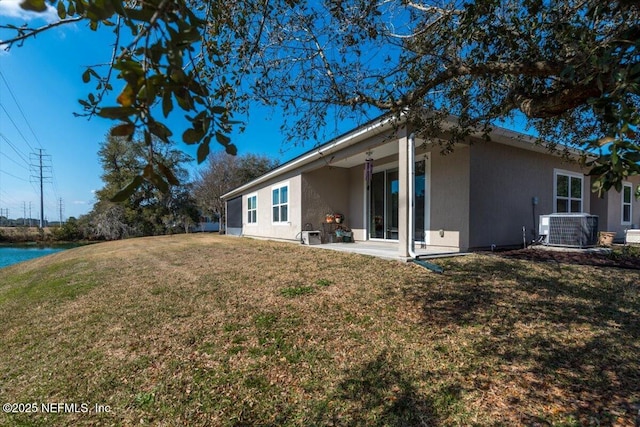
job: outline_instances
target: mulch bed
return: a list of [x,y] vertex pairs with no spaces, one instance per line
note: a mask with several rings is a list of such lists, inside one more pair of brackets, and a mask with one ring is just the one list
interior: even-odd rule
[[640,270],[640,257],[636,255],[625,255],[618,253],[611,253],[580,251],[567,251],[551,250],[540,247],[533,247],[533,248],[513,250],[498,252],[497,255],[507,258],[528,260],[538,262],[555,262],[563,264],[573,264],[634,269]]

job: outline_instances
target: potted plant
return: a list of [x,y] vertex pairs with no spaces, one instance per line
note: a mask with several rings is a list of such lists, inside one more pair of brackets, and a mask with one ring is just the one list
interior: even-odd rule
[[608,247],[612,246],[614,238],[616,234],[617,233],[613,232],[612,232],[603,231],[599,232],[599,245],[601,246]]

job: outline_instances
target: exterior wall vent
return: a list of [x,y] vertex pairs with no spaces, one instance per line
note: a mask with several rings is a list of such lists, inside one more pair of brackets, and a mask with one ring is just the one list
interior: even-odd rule
[[539,223],[539,235],[544,238],[542,240],[543,245],[569,247],[576,247],[580,248],[596,246],[598,242],[598,216],[584,213],[575,214],[563,213],[561,214],[541,215]]

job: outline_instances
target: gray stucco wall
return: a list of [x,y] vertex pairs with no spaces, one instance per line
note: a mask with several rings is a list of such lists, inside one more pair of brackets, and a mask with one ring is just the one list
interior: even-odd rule
[[613,189],[609,190],[602,198],[597,197],[593,192],[591,196],[592,213],[599,215],[599,227],[601,231],[617,232],[615,239],[618,241],[624,241],[624,233],[626,229],[640,227],[640,200],[636,200],[633,195],[640,182],[640,176],[634,176],[625,181],[632,185],[632,203],[631,224],[622,224],[622,194]]
[[[528,241],[534,238],[533,230],[537,231],[538,215],[554,213],[554,169],[580,173],[581,169],[577,164],[568,162],[559,157],[492,142],[477,142],[470,147],[471,156],[470,207],[470,248],[484,248],[494,244],[499,245],[518,245],[523,243],[522,227],[526,227],[526,237]],[[583,211],[590,213],[590,178],[585,176],[583,180]],[[533,208],[532,197],[538,197],[538,205]]]
[[349,199],[349,217],[347,218],[347,222],[354,234],[354,239],[360,241],[366,239],[365,200],[364,175],[364,165],[359,165],[349,169],[350,196]]
[[349,169],[328,166],[323,168],[308,172],[303,173],[301,179],[301,204],[302,222],[303,226],[308,223],[312,224],[313,228],[317,230],[322,230],[321,225],[325,220],[326,213],[340,213],[344,215],[348,224],[351,224],[350,197],[351,191]]
[[464,145],[455,149],[453,153],[446,155],[441,155],[437,150],[429,154],[431,165],[431,196],[430,245],[458,247],[462,250],[468,249],[469,245],[469,179],[470,149]]

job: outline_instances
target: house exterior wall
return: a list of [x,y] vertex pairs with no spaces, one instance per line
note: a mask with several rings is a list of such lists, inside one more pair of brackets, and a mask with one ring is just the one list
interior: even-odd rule
[[594,214],[599,215],[599,227],[600,231],[616,232],[615,241],[624,241],[625,233],[625,229],[640,228],[640,200],[636,200],[634,195],[636,189],[640,183],[640,176],[628,177],[627,183],[631,184],[632,192],[631,204],[632,208],[631,217],[631,223],[622,223],[622,193],[618,192],[614,189],[609,190],[601,199],[593,192],[591,196],[592,210]]
[[[597,194],[592,193],[590,199],[591,197],[591,213],[598,216],[598,226],[600,231],[609,231],[609,207],[611,200],[612,192],[609,192],[598,198]],[[615,229],[610,231],[616,231]]]
[[[430,219],[429,244],[439,246],[458,248],[463,251],[469,249],[469,211],[470,153],[469,147],[459,146],[451,154],[441,155],[436,147],[427,154],[431,160],[431,170]],[[417,161],[423,153],[419,151],[416,157]]]
[[[301,192],[302,180],[300,174],[292,174],[266,183],[257,188],[242,195],[243,223],[243,235],[251,237],[259,237],[292,240],[295,240],[302,229],[301,216]],[[272,188],[288,183],[288,221],[285,223],[274,223],[272,220]],[[257,223],[247,223],[248,196],[256,195],[257,203]]]
[[304,227],[307,223],[312,224],[314,230],[322,230],[321,224],[325,221],[326,214],[333,213],[340,213],[344,215],[348,225],[351,221],[350,201],[349,201],[352,190],[350,183],[350,175],[348,169],[328,166],[309,172],[303,173],[301,177],[301,201],[302,223]]
[[[577,164],[567,162],[560,157],[492,142],[478,142],[470,146],[471,157],[470,172],[473,178],[470,182],[470,248],[485,248],[493,245],[520,245],[523,241],[522,227],[526,227],[526,238],[529,242],[534,238],[538,228],[539,215],[554,213],[554,170],[583,173]],[[590,213],[590,179],[586,175],[583,179],[583,211]],[[534,207],[532,201],[534,197],[538,197],[538,204]]]
[[[523,240],[522,227],[526,229],[525,240],[530,241],[537,235],[539,215],[554,213],[555,171],[583,174],[579,166],[533,147],[522,141],[512,142],[504,137],[500,142],[476,142],[470,145],[459,144],[452,153],[444,156],[439,153],[439,146],[419,144],[416,153],[416,162],[426,155],[428,159],[428,221],[427,240],[429,245],[454,248],[464,251],[492,246],[521,245]],[[322,156],[291,167],[275,177],[266,176],[259,184],[251,184],[240,189],[242,193],[242,233],[247,236],[295,240],[308,222],[321,231],[326,213],[342,212],[357,241],[367,240],[367,223],[368,199],[364,173],[364,153],[374,151],[376,171],[394,168],[407,170],[406,160],[389,148],[406,149],[400,139],[390,138],[389,131],[362,139],[342,150],[328,153],[323,151]],[[632,220],[630,224],[621,224],[622,208],[621,194],[612,189],[602,200],[592,197],[590,177],[582,176],[582,211],[600,216],[599,227],[601,231],[617,231],[619,240],[624,238],[624,230],[640,224],[640,201],[632,200]],[[272,223],[272,187],[288,182],[288,220],[285,224]],[[247,221],[248,197],[257,197],[257,222],[253,224]],[[633,191],[640,183],[640,177],[629,178]],[[536,206],[531,202],[534,197],[538,200]]]

